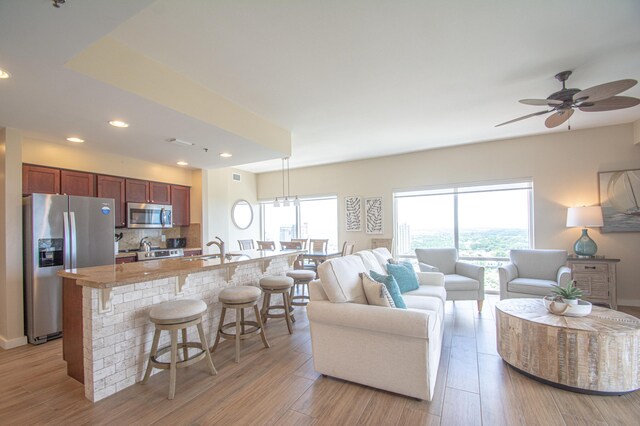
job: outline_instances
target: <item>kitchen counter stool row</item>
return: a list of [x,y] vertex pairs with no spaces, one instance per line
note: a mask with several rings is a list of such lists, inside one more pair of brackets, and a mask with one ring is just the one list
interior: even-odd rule
[[[210,351],[202,325],[203,316],[207,310],[207,305],[201,300],[184,299],[165,302],[154,306],[149,312],[150,320],[156,326],[146,371],[141,383],[145,384],[150,376],[153,368],[170,369],[169,399],[174,399],[177,369],[186,367],[204,359],[208,363],[211,375],[217,374],[211,355],[217,348],[221,339],[235,340],[235,362],[240,363],[240,344],[242,340],[260,335],[265,348],[270,348],[264,328],[266,321],[270,318],[285,318],[289,333],[293,333],[292,322],[295,322],[290,292],[294,284],[294,279],[287,276],[265,276],[259,280],[260,289],[254,286],[237,286],[224,288],[218,296],[222,309],[214,344]],[[187,327],[197,326],[200,342],[187,342]],[[170,345],[159,349],[160,334],[163,329],[170,332]],[[224,324],[227,309],[235,309],[235,321]],[[256,321],[250,321],[245,318],[245,309],[253,309]],[[271,305],[271,295],[279,295],[282,299],[282,305]],[[170,351],[170,362],[159,361],[159,357]],[[262,309],[258,310],[257,303],[264,292],[264,296]],[[200,349],[195,355],[189,355],[189,348]],[[178,330],[182,335],[182,342],[178,344]],[[178,361],[179,350],[182,350],[182,359]],[[271,313],[278,309],[283,313]]]

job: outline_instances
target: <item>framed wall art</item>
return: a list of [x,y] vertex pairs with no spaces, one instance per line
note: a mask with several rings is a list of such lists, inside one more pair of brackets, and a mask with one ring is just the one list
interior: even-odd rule
[[367,234],[383,234],[383,220],[382,197],[375,197],[373,198],[365,198],[365,216],[366,214],[365,230]]
[[345,217],[346,231],[362,231],[362,217],[361,202],[361,198],[357,196],[349,196],[345,198]]
[[640,169],[633,169],[598,173],[600,203],[603,215],[604,225],[601,229],[602,232],[640,232]]

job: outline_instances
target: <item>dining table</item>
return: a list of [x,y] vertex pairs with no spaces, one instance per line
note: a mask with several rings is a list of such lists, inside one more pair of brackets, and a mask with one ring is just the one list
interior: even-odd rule
[[304,259],[307,259],[319,264],[327,260],[333,258],[342,256],[342,251],[333,250],[319,251],[314,251],[310,250],[306,252],[308,253],[303,254]]

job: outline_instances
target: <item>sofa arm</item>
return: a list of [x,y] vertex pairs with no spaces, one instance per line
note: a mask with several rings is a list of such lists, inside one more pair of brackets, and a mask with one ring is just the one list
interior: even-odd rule
[[569,282],[571,279],[571,270],[569,267],[563,266],[559,268],[557,275],[557,282],[560,287],[566,287]]
[[437,272],[417,272],[418,281],[420,285],[428,285],[435,286],[444,287],[444,274]]
[[419,268],[421,272],[439,272],[439,269],[436,267],[422,262],[418,262]]
[[317,301],[311,300],[307,306],[307,315],[310,323],[316,322],[338,327],[355,328],[372,332],[398,335],[407,337],[428,339],[429,335],[429,315],[424,311],[400,309],[351,303],[334,303],[327,301]]
[[464,276],[470,278],[474,279],[480,282],[484,280],[484,267],[465,262],[459,262],[459,261],[455,263],[455,268],[456,274]]

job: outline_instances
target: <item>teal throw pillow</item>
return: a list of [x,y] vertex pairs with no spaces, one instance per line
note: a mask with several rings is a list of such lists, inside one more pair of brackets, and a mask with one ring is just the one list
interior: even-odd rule
[[404,301],[399,287],[394,277],[390,275],[384,275],[377,273],[374,271],[370,271],[369,275],[376,281],[385,284],[386,287],[394,302],[396,308],[407,309],[407,307]]
[[387,272],[394,277],[399,287],[401,293],[404,293],[418,289],[419,287],[417,276],[410,262],[401,262],[397,264],[386,264]]

